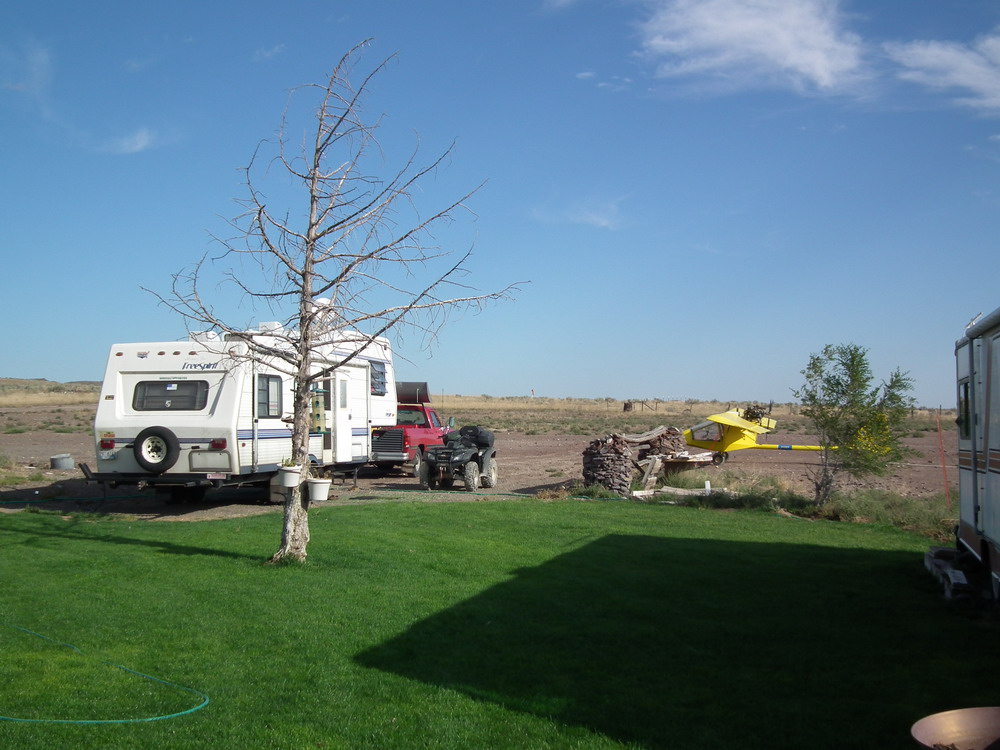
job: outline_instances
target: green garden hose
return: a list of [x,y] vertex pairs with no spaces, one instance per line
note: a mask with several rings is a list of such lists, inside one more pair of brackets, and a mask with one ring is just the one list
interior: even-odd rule
[[[12,717],[0,715],[0,720],[21,723],[42,723],[59,724],[98,725],[140,723],[164,720],[179,717],[193,713],[205,707],[209,702],[209,697],[201,691],[133,670],[126,667],[105,661],[103,664],[150,681],[158,683],[175,689],[193,694],[202,700],[199,704],[186,710],[170,714],[147,717],[120,719],[101,719],[79,720],[52,718],[37,719]],[[6,623],[0,623],[7,627],[39,638],[70,649],[82,655],[82,650],[72,644],[64,643],[19,626]]]

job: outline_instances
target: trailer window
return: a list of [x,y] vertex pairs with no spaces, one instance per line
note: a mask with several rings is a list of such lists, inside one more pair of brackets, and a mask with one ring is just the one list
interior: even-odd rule
[[132,406],[135,411],[200,411],[206,407],[209,385],[207,381],[141,381],[135,387]]
[[386,364],[382,362],[371,361],[371,395],[384,396],[387,392]]
[[967,380],[960,383],[958,387],[958,416],[956,421],[958,426],[960,439],[966,440],[970,439],[971,435],[970,405],[969,392],[969,381]]
[[257,384],[257,417],[262,418],[276,418],[282,416],[282,382],[280,376],[272,375],[258,375]]

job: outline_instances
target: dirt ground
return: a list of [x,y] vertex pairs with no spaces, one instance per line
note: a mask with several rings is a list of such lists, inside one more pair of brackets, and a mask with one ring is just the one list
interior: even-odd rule
[[[280,511],[280,505],[271,504],[262,490],[230,488],[211,492],[201,504],[169,504],[149,490],[137,494],[133,487],[104,492],[101,487],[85,484],[80,469],[52,470],[51,457],[69,453],[75,467],[82,462],[94,466],[94,440],[90,430],[79,427],[70,433],[52,430],[52,407],[0,407],[0,425],[17,423],[19,432],[0,432],[0,454],[16,461],[19,475],[41,474],[41,478],[0,489],[0,513],[25,509],[24,501],[44,501],[39,507],[67,510],[92,510],[104,513],[123,513],[147,519],[199,520]],[[350,480],[334,482],[330,503],[361,503],[390,497],[445,501],[484,500],[491,496],[534,495],[543,490],[556,490],[582,478],[582,453],[591,440],[604,436],[529,435],[500,431],[496,436],[499,483],[495,489],[483,489],[474,495],[463,491],[432,493],[421,491],[415,479],[400,472],[382,475],[373,470],[362,470],[356,488]],[[919,496],[943,492],[946,477],[953,490],[957,479],[957,448],[953,431],[944,433],[942,454],[937,433],[925,433],[906,441],[917,453],[887,476],[858,482],[848,479],[845,486],[886,488],[900,494]],[[790,488],[809,494],[806,470],[818,457],[811,452],[759,450],[733,452],[724,467],[707,467],[713,487],[722,488],[729,477],[777,477]],[[93,406],[62,406],[58,416],[63,424],[79,424],[92,420]],[[811,436],[777,432],[767,435],[768,442],[810,444]]]

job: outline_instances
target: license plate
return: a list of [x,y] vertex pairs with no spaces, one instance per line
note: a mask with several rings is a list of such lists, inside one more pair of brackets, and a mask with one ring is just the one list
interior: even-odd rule
[[102,460],[111,460],[115,459],[116,455],[116,451],[112,450],[98,450],[98,458]]
[[227,475],[224,473],[208,473],[206,476],[207,479],[226,479]]

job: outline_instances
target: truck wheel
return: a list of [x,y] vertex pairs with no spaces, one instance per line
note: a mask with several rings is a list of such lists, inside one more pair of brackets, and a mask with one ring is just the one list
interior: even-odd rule
[[420,473],[425,462],[422,449],[418,447],[415,451],[413,462],[413,476],[418,478],[420,477]]
[[496,458],[490,458],[488,464],[486,472],[482,477],[482,486],[486,488],[492,488],[497,485],[498,473]]
[[463,475],[463,479],[466,490],[470,492],[474,492],[479,489],[480,479],[480,472],[479,465],[474,461],[470,461],[464,466]]
[[172,431],[164,427],[156,426],[144,429],[136,436],[133,446],[133,454],[138,464],[145,470],[155,473],[162,473],[173,467],[179,458],[180,448],[179,442],[176,436]]

